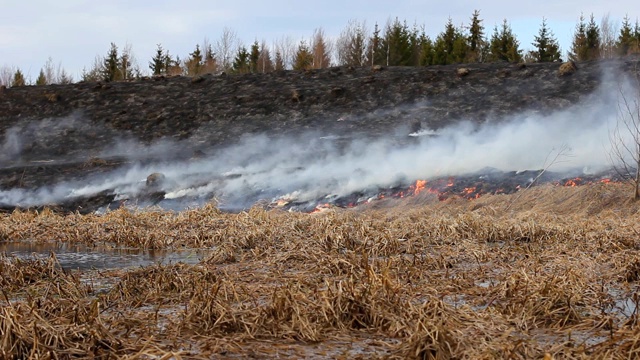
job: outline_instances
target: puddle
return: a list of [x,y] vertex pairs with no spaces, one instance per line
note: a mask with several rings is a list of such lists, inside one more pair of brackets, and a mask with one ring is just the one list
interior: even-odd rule
[[97,269],[112,269],[145,266],[155,264],[183,263],[196,264],[207,255],[208,250],[153,250],[94,248],[79,244],[49,243],[44,244],[24,242],[2,242],[0,246],[0,253],[23,259],[48,258],[51,252],[55,253],[56,257],[63,268],[84,270]]

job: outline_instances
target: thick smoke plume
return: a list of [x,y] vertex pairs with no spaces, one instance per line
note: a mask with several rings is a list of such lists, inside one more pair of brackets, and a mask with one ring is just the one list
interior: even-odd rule
[[[147,147],[131,141],[121,141],[103,152],[100,156],[118,156],[136,154],[134,164],[106,175],[91,177],[72,183],[62,183],[35,190],[5,189],[0,191],[0,203],[27,206],[59,202],[74,196],[87,196],[111,189],[121,198],[132,197],[145,190],[145,178],[152,173],[162,173],[166,177],[162,187],[167,200],[188,198],[197,203],[216,197],[223,208],[238,209],[249,206],[261,199],[270,200],[285,197],[298,201],[345,196],[356,191],[394,186],[420,179],[467,174],[489,168],[507,171],[543,168],[546,157],[564,147],[570,149],[570,156],[553,165],[553,171],[592,173],[612,166],[609,154],[611,132],[619,118],[619,90],[615,87],[609,87],[564,110],[545,114],[534,110],[501,119],[493,119],[480,125],[472,118],[462,120],[447,128],[422,130],[407,136],[406,131],[400,142],[395,134],[387,138],[368,139],[329,133],[309,133],[293,138],[276,138],[263,135],[247,135],[234,145],[221,150],[205,150],[205,155],[196,160],[136,162],[148,154],[168,154],[187,145],[166,141]],[[15,156],[23,142],[15,129],[6,132],[3,149]]]

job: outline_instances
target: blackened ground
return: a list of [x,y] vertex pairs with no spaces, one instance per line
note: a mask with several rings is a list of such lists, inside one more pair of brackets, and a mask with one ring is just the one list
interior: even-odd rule
[[[606,75],[634,70],[638,59],[578,63],[576,73],[560,76],[558,63],[536,64],[479,64],[421,67],[385,67],[381,69],[342,67],[305,71],[284,71],[265,74],[229,75],[205,75],[197,78],[161,77],[124,82],[19,87],[0,90],[0,186],[0,190],[31,189],[64,181],[75,181],[140,162],[163,160],[184,161],[200,156],[213,154],[220,148],[233,144],[246,134],[293,135],[314,131],[326,136],[340,135],[343,139],[391,137],[400,144],[413,141],[409,134],[424,129],[436,130],[461,120],[482,122],[505,118],[512,114],[527,110],[545,113],[565,108],[586,98],[601,86],[615,86],[615,81],[605,83]],[[80,208],[88,211],[114,194],[100,193],[86,199],[71,199],[68,204],[54,204],[66,209]],[[123,142],[149,144],[163,141],[172,145],[142,154],[117,152]],[[114,149],[117,157],[104,156],[107,149]],[[16,204],[4,204],[4,208],[11,209]],[[469,72],[457,72],[464,66]]]

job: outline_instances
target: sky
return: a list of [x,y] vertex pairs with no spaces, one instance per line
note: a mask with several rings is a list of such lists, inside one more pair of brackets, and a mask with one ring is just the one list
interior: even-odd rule
[[449,18],[457,25],[468,24],[474,10],[478,8],[487,35],[506,18],[510,23],[523,49],[529,49],[544,17],[558,40],[564,56],[569,48],[572,35],[581,13],[587,17],[593,13],[598,23],[605,14],[618,25],[626,14],[634,23],[640,15],[640,2],[636,0],[603,1],[589,0],[576,1],[540,0],[533,2],[511,1],[488,1],[478,2],[455,0],[444,2],[433,2],[413,0],[325,0],[315,5],[297,0],[245,0],[241,1],[173,0],[127,0],[95,1],[73,0],[55,1],[33,0],[0,0],[0,67],[18,67],[33,82],[49,57],[79,81],[83,68],[90,69],[97,56],[105,56],[112,41],[121,49],[129,44],[141,70],[148,73],[148,63],[155,53],[156,45],[160,44],[172,54],[184,58],[207,38],[212,43],[219,39],[225,28],[233,30],[241,42],[248,46],[256,40],[271,43],[288,35],[297,42],[303,39],[308,40],[316,28],[322,28],[328,37],[336,39],[350,20],[364,21],[371,30],[376,22],[382,26],[390,19],[406,20],[410,25],[424,26],[427,34],[433,39],[442,31]]

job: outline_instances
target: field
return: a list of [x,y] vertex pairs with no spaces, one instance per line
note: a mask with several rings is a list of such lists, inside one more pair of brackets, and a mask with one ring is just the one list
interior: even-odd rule
[[523,359],[634,358],[640,354],[640,325],[637,312],[640,271],[640,215],[627,184],[599,183],[576,187],[538,186],[509,195],[487,195],[475,200],[455,198],[440,202],[430,193],[404,199],[381,200],[352,209],[332,209],[312,214],[255,208],[238,214],[222,213],[213,205],[178,213],[155,210],[136,211],[120,209],[101,215],[60,215],[50,211],[0,214],[0,241],[64,242],[85,244],[98,250],[109,247],[160,249],[207,248],[209,253],[198,265],[178,263],[119,269],[78,271],[59,267],[54,254],[47,259],[0,257],[0,358],[79,358],[170,359],[255,358]]

